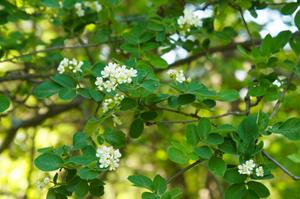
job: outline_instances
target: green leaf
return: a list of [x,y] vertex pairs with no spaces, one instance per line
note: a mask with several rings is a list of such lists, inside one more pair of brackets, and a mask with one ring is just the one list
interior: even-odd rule
[[53,189],[49,189],[46,196],[46,199],[56,199],[56,194],[54,190]]
[[270,130],[270,131],[275,133],[284,135],[286,137],[291,140],[299,140],[300,138],[300,118],[291,118],[282,123],[278,123],[273,126]]
[[52,153],[43,153],[35,159],[34,163],[37,168],[43,171],[53,171],[58,169],[62,166],[63,162],[63,161],[60,156],[57,155]]
[[211,130],[211,124],[210,120],[205,118],[201,118],[199,122],[198,123],[198,132],[197,130],[199,138],[203,140],[207,138]]
[[97,177],[99,174],[100,173],[87,167],[82,167],[84,168],[80,168],[78,174],[81,179],[87,180],[91,180],[97,178]]
[[124,111],[127,110],[134,108],[138,105],[137,104],[135,100],[130,98],[127,98],[123,99],[120,105],[121,107],[120,109]]
[[234,184],[230,186],[225,192],[225,199],[244,199],[244,197],[247,193],[247,190],[244,184]]
[[227,182],[232,183],[240,183],[244,182],[247,178],[247,176],[246,175],[242,175],[238,173],[238,169],[236,168],[229,168],[231,169],[227,169],[224,175],[224,178]]
[[287,156],[288,158],[289,159],[294,162],[296,163],[300,163],[300,154],[298,153],[293,153],[295,154],[291,154]]
[[221,176],[223,176],[226,170],[226,163],[221,159],[214,156],[212,157],[211,158],[208,163],[208,167],[210,171],[216,175]]
[[157,116],[157,112],[155,111],[147,111],[142,113],[141,114],[141,118],[145,121],[149,121],[154,120]]
[[187,141],[187,143],[194,145],[197,145],[198,141],[199,143],[198,131],[197,133],[198,129],[197,126],[192,124],[190,124],[186,126],[185,129],[185,134]]
[[266,56],[270,54],[272,50],[272,45],[273,39],[269,33],[268,35],[266,35],[262,42],[261,47],[260,45],[260,50],[263,55],[267,55]]
[[92,194],[90,195],[96,196],[100,196],[104,195],[104,185],[103,187],[104,183],[101,180],[97,179],[95,179],[90,182],[89,191]]
[[188,162],[188,158],[186,156],[183,152],[176,148],[171,146],[172,147],[169,147],[167,151],[168,157],[170,160],[176,163],[181,164],[186,164]]
[[212,157],[213,153],[211,149],[207,146],[203,146],[195,148],[194,152],[201,158],[206,159],[210,159]]
[[104,139],[110,144],[114,147],[117,148],[123,148],[121,147],[125,146],[126,141],[126,137],[124,133],[121,131],[116,131],[106,130],[103,135]]
[[300,10],[298,10],[295,16],[294,21],[299,31],[300,29]]
[[205,141],[207,143],[213,145],[218,145],[223,143],[224,141],[224,139],[221,135],[214,133],[211,134],[210,133]]
[[66,161],[66,163],[73,163],[81,165],[88,165],[93,162],[97,160],[96,153],[96,151],[92,146],[88,145],[83,150],[82,148],[83,152],[82,154],[78,156],[79,155],[69,157]]
[[89,189],[88,183],[86,181],[82,180],[76,185],[75,194],[76,196],[80,198],[82,198],[88,193]]
[[141,137],[140,136],[142,133],[144,129],[144,124],[143,120],[139,119],[135,119],[137,120],[134,120],[130,127],[129,133],[130,137],[135,138]]
[[64,74],[57,74],[49,79],[53,80],[56,83],[60,85],[65,88],[76,88],[77,83],[76,82],[71,76]]
[[57,0],[41,0],[41,3],[45,6],[53,8],[60,8],[59,1]]
[[240,99],[240,96],[238,91],[234,90],[224,90],[222,91],[218,94],[220,102],[221,101],[231,102],[239,99]]
[[156,55],[148,55],[147,58],[151,65],[155,68],[161,69],[165,69],[168,68],[168,64],[165,60],[160,57]]
[[98,102],[102,101],[103,97],[101,93],[95,89],[94,88],[90,88],[89,91],[89,93],[93,100],[96,100],[94,101]]
[[59,92],[62,87],[56,83],[51,81],[46,81],[40,84],[34,89],[33,94],[39,99],[43,99],[51,96]]
[[282,7],[280,11],[281,11],[282,14],[286,15],[290,15],[294,13],[298,7],[298,3],[288,3],[286,4]]
[[10,104],[10,102],[9,98],[5,96],[0,94],[0,112],[4,112],[5,111],[9,108]]
[[287,44],[290,39],[292,35],[293,34],[289,31],[283,31],[279,33],[273,40],[274,40],[273,43],[272,48],[273,46],[272,52],[274,52],[282,48]]
[[145,188],[149,190],[152,190],[152,183],[151,179],[148,178],[148,177],[141,175],[132,175],[128,177],[128,180],[133,183],[134,186]]
[[156,193],[160,195],[164,193],[167,189],[167,184],[166,180],[159,175],[156,175],[153,181],[153,189],[155,192]]
[[63,100],[71,100],[75,98],[76,96],[76,91],[75,89],[63,88],[59,91],[59,97]]
[[74,134],[73,139],[73,143],[74,149],[81,149],[85,147],[85,145],[86,147],[88,143],[87,142],[87,138],[85,134],[81,132],[78,132]]
[[263,197],[264,198],[269,196],[270,194],[270,193],[267,187],[261,183],[255,181],[251,181],[247,183],[248,188],[254,191],[259,197]]
[[142,195],[142,199],[158,199],[161,198],[154,193],[148,192],[144,192]]
[[196,96],[192,94],[184,94],[180,95],[177,99],[178,106],[179,105],[184,105],[189,104],[194,102],[196,98]]

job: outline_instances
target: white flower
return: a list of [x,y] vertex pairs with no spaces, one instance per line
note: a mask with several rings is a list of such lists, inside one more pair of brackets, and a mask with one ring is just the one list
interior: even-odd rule
[[238,166],[238,172],[241,174],[251,175],[253,173],[253,169],[257,166],[256,165],[252,159],[248,160],[245,163]]
[[120,105],[121,102],[124,98],[124,96],[119,94],[115,94],[117,95],[112,98],[105,99],[103,103],[102,104],[102,109],[104,113],[110,110],[119,105]]
[[115,63],[108,63],[101,72],[102,77],[97,77],[95,84],[100,91],[105,90],[108,92],[114,91],[119,84],[130,83],[132,83],[132,78],[137,76],[137,70],[133,69],[134,68],[127,69],[125,65],[121,66],[119,64]]
[[190,77],[186,78],[184,74],[183,70],[179,70],[179,71],[177,70],[171,69],[167,71],[167,73],[171,79],[173,79],[180,83],[186,82],[190,82],[191,80],[191,78]]
[[81,72],[82,72],[81,66],[82,68],[83,63],[82,61],[78,61],[74,58],[71,60],[67,59],[69,58],[64,58],[60,63],[57,69],[57,71],[61,74],[65,72],[66,70],[67,69],[72,72],[74,73]]
[[122,124],[122,122],[120,118],[114,114],[112,114],[113,118],[112,117],[114,126],[118,126]]
[[80,17],[84,16],[85,14],[85,10],[83,9],[88,8],[89,8],[89,9],[94,11],[99,12],[103,9],[102,8],[101,4],[98,3],[98,1],[88,2],[90,1],[84,1],[84,3],[77,3],[74,5],[75,11],[76,9],[76,14]]
[[91,7],[97,12],[100,12],[102,9],[101,3],[100,5],[97,1],[95,1],[93,2]]
[[49,183],[50,182],[50,178],[49,177],[45,177],[43,181],[43,182],[45,185]]
[[76,10],[76,14],[80,17],[84,16],[85,15],[85,11],[84,11],[82,3],[77,2],[74,6],[75,10]]
[[186,28],[186,31],[189,32],[191,27],[200,27],[202,26],[202,22],[201,17],[194,11],[196,11],[196,7],[192,5],[186,5],[184,10],[183,12],[183,16],[180,16],[177,20],[177,24],[178,24],[180,28]]
[[260,167],[257,167],[255,171],[256,175],[256,176],[261,177],[265,176],[264,175],[264,171],[262,166],[258,166]]
[[119,150],[120,149],[116,149],[116,151],[113,147],[109,146],[102,146],[97,149],[97,151],[96,155],[99,159],[99,167],[102,168],[108,168],[110,172],[111,171],[116,170],[119,166],[119,162],[122,155],[121,154]]

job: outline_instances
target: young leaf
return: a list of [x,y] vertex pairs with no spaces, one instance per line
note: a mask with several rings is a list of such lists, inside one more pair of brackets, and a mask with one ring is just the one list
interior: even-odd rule
[[106,130],[103,135],[104,139],[114,147],[117,148],[121,148],[125,145],[126,141],[126,139],[125,134],[121,131],[116,131]]
[[199,138],[203,140],[207,138],[211,130],[211,125],[210,120],[205,118],[201,118],[198,124],[198,136],[201,137]]
[[155,192],[156,193],[160,195],[164,193],[165,192],[167,188],[167,184],[166,180],[159,175],[156,175],[153,181],[153,189]]
[[299,31],[300,29],[300,11],[299,9],[295,16],[294,21]]
[[140,136],[142,133],[144,129],[144,124],[143,120],[139,119],[135,119],[137,120],[134,120],[130,127],[129,133],[130,137],[135,138],[141,137]]
[[74,149],[80,149],[85,147],[85,145],[86,147],[88,143],[87,142],[87,138],[85,134],[81,132],[78,132],[74,134],[73,139],[73,143]]
[[227,182],[232,183],[240,183],[244,182],[247,178],[247,177],[248,176],[239,174],[237,168],[229,168],[231,169],[227,169],[224,175],[224,178]]
[[247,193],[247,190],[244,184],[242,183],[240,184],[234,184],[229,187],[225,192],[225,199],[244,199],[244,197]]
[[207,146],[203,146],[201,147],[195,148],[194,152],[201,158],[206,159],[210,159],[212,157],[213,153],[211,149]]
[[221,176],[223,176],[225,172],[226,168],[226,164],[225,164],[224,160],[221,159],[214,156],[212,157],[211,158],[208,163],[208,167],[210,171],[216,175]]
[[184,94],[180,95],[177,99],[178,106],[179,105],[184,105],[189,104],[194,102],[196,98],[195,95],[191,94]]
[[299,140],[300,138],[300,118],[291,118],[282,123],[278,123],[273,126],[270,130],[270,131],[275,133],[284,135],[286,137],[291,140]]
[[248,188],[254,191],[259,197],[263,197],[264,198],[269,196],[270,194],[270,193],[267,187],[261,183],[255,181],[251,181],[247,183]]
[[197,144],[199,141],[198,132],[197,134],[198,129],[196,125],[190,124],[186,126],[185,129],[185,135],[188,143],[193,145],[197,145]]
[[152,183],[151,179],[148,178],[148,177],[141,175],[132,175],[128,177],[128,180],[133,183],[134,186],[141,187],[145,188],[149,190],[153,190],[152,187]]
[[167,151],[168,157],[170,160],[176,163],[181,164],[186,164],[188,161],[188,159],[184,153],[178,149],[174,147],[169,147]]
[[59,92],[62,87],[54,82],[50,81],[46,81],[40,84],[34,89],[33,94],[39,99],[43,99],[51,96]]
[[82,167],[84,168],[80,168],[78,174],[80,178],[85,180],[89,180],[97,178],[97,177],[99,174],[100,173],[87,167]]
[[38,169],[42,170],[43,171],[53,171],[58,169],[62,166],[63,162],[62,158],[59,156],[55,154],[51,153],[43,153],[35,159],[34,163]]
[[5,96],[0,94],[0,113],[3,112],[8,109],[10,105],[10,101],[8,97]]
[[53,80],[56,83],[60,85],[65,88],[71,88],[69,89],[76,88],[77,83],[76,82],[71,76],[64,74],[57,74],[49,79]]

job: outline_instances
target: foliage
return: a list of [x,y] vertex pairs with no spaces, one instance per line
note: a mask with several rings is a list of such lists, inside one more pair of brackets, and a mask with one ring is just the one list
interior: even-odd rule
[[[299,2],[277,3],[268,0],[252,1],[168,1],[158,0],[131,2],[136,5],[127,5],[126,1],[110,0],[91,1],[71,0],[58,1],[54,0],[14,1],[5,0],[0,2],[0,55],[2,64],[17,62],[16,69],[2,72],[1,80],[0,108],[3,118],[13,118],[0,149],[1,153],[8,148],[19,130],[37,126],[48,120],[44,124],[55,126],[54,119],[58,114],[79,108],[81,114],[70,114],[63,119],[80,119],[79,123],[73,121],[74,132],[63,132],[73,136],[70,142],[61,138],[58,145],[39,149],[34,161],[34,166],[43,172],[51,172],[52,177],[46,198],[66,198],[73,196],[80,198],[105,195],[106,176],[129,161],[131,154],[137,154],[146,160],[156,157],[128,148],[141,146],[163,151],[171,162],[169,167],[179,169],[173,174],[165,172],[149,176],[141,170],[131,171],[127,180],[144,191],[140,197],[146,199],[197,198],[197,194],[182,189],[176,178],[201,163],[207,165],[207,171],[225,189],[224,198],[232,199],[245,198],[266,198],[271,194],[269,180],[276,180],[272,174],[276,165],[295,180],[299,179],[266,152],[268,145],[280,135],[283,143],[295,144],[294,151],[289,151],[288,158],[295,163],[300,162],[296,145],[300,138],[299,97],[299,84],[300,69],[299,65],[300,41],[299,35],[300,19]],[[245,20],[245,14],[250,13],[253,18],[259,17],[259,11],[268,9],[278,11],[283,15],[292,16],[297,31],[282,30],[276,35],[267,34],[263,37],[258,33],[265,27]],[[180,48],[187,52],[188,56],[171,63],[166,62],[163,55],[176,52]],[[34,30],[28,32],[8,27],[29,19]],[[52,36],[46,40],[39,35],[36,28],[42,24],[53,31]],[[244,70],[247,63],[251,65],[240,82],[231,77],[236,70]],[[30,109],[29,119],[14,121],[20,105],[20,111]],[[17,86],[5,85],[8,81],[16,81]],[[240,96],[240,89],[246,89],[246,95]],[[197,173],[198,178],[205,178],[201,173]],[[32,157],[36,148],[33,143]],[[105,53],[105,48],[111,52]],[[160,164],[156,162],[154,168]]]

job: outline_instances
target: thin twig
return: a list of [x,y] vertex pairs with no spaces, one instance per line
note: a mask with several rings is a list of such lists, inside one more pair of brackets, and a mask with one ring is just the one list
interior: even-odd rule
[[196,115],[197,114],[193,114],[182,112],[177,110],[161,107],[158,108],[161,110],[171,112],[187,116],[200,119],[200,116]]
[[289,76],[287,80],[287,84],[283,91],[282,92],[274,107],[273,106],[273,110],[269,118],[271,120],[278,112],[282,103],[287,92],[291,82],[294,75],[293,71]]
[[277,166],[285,173],[289,176],[294,180],[300,180],[300,176],[297,176],[293,174],[281,164],[275,159],[271,156],[265,151],[262,151],[262,153],[263,155]]
[[200,159],[195,162],[189,165],[178,171],[168,178],[167,181],[168,184],[177,177],[181,175],[187,171],[193,168],[198,165],[202,162],[204,161]]
[[244,25],[248,34],[249,38],[253,45],[255,44],[251,33],[248,25],[244,17],[244,16],[243,12],[241,8],[238,8],[238,10],[240,14]]
[[18,56],[14,56],[14,57],[2,60],[0,62],[1,63],[12,61],[16,59],[22,58],[24,57],[33,55],[41,53],[45,53],[58,50],[67,49],[85,48],[97,47],[102,44],[110,42],[116,42],[119,40],[112,40],[107,42],[103,42],[88,44],[79,45],[69,46],[56,46],[48,48],[41,50],[35,50],[25,54],[22,54]]

